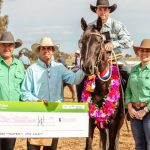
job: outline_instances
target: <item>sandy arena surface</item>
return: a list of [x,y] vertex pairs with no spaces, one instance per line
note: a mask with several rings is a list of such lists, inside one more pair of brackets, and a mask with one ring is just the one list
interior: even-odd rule
[[[85,138],[60,138],[59,141],[58,146],[58,150],[84,150],[85,146]],[[119,142],[119,150],[134,150],[134,142],[133,137],[131,131],[129,122],[128,121],[129,131],[128,133],[127,128],[125,124],[123,126],[121,130]],[[15,150],[26,150],[26,139],[17,139],[16,146],[15,145]],[[95,131],[93,145],[93,150],[99,150],[101,149],[99,145],[99,133],[97,129]],[[71,94],[68,88],[66,86],[65,91],[65,97],[67,97],[65,100],[68,101],[70,101],[70,99],[67,99],[67,98],[71,98]],[[49,142],[49,141],[50,140],[46,141]],[[42,150],[42,148],[40,149]]]

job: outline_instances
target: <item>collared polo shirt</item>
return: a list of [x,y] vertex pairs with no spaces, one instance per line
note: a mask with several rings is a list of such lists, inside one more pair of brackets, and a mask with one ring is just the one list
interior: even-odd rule
[[150,62],[146,67],[142,69],[140,66],[140,64],[136,65],[131,71],[131,73],[129,77],[127,86],[126,91],[125,97],[126,99],[126,105],[130,102],[136,102],[138,103],[143,102],[147,102],[148,104],[148,108],[150,111]]
[[5,101],[19,101],[20,99],[21,94],[20,87],[21,89],[21,84],[23,80],[25,72],[24,66],[23,66],[22,62],[14,57],[13,56],[13,61],[11,65],[9,66],[6,64],[4,59],[0,56],[0,100]]

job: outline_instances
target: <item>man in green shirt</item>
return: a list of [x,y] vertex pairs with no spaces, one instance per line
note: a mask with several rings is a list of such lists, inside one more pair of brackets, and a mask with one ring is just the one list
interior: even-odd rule
[[[1,35],[0,40],[0,100],[3,101],[19,101],[20,99],[21,92],[20,91],[21,84],[23,80],[25,72],[24,66],[23,65],[21,61],[12,56],[14,49],[19,47],[22,45],[22,41],[18,39],[18,40],[15,41],[13,35],[12,36],[11,32],[5,32]],[[14,138],[0,138],[0,150],[13,150],[14,148],[16,139]]]

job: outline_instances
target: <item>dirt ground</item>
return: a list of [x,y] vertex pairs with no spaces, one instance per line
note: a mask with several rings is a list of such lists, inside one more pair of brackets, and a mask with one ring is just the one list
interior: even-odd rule
[[[60,138],[59,141],[58,146],[58,150],[84,150],[85,146],[85,138]],[[128,133],[127,128],[125,124],[125,122],[121,130],[119,142],[119,150],[132,150],[136,149],[133,147],[135,146],[133,138],[131,131],[129,122],[128,121],[129,131]],[[15,145],[15,150],[26,150],[26,139],[17,139],[16,146]],[[97,129],[95,131],[93,145],[93,150],[99,150],[101,149],[99,145],[99,133]],[[70,102],[71,94],[68,88],[66,86],[65,91],[65,100]]]

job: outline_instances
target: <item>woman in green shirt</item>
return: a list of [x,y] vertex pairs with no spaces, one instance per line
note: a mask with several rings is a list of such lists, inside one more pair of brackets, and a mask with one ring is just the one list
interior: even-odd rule
[[144,39],[139,47],[135,46],[133,46],[133,48],[137,56],[139,56],[141,63],[132,68],[131,73],[128,80],[128,84],[126,90],[126,106],[127,104],[129,114],[131,118],[131,127],[135,142],[136,146],[136,149],[141,150],[150,150],[150,111],[149,113],[150,107],[150,39]]

